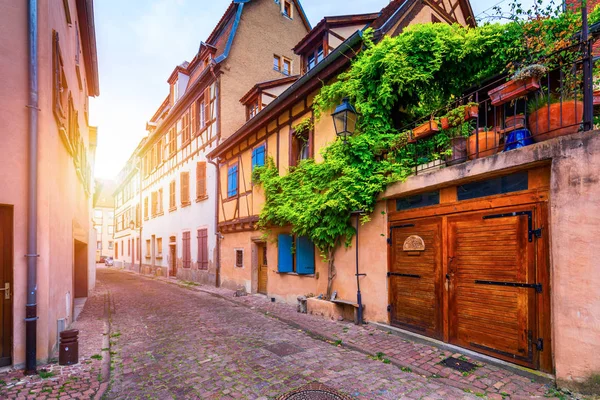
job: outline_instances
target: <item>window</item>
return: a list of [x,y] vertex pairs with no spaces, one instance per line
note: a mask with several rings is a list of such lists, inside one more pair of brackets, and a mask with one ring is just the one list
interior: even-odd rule
[[252,155],[251,163],[253,171],[256,166],[264,166],[265,164],[265,146],[264,144],[254,149],[253,148]]
[[324,48],[322,44],[321,44],[315,49],[306,55],[306,67],[307,71],[311,70],[313,68],[320,62],[324,59],[325,54],[324,53]]
[[196,201],[207,198],[206,181],[206,162],[197,162],[196,173]]
[[131,240],[127,240],[128,248],[128,256],[132,255],[131,254]]
[[109,222],[112,222],[114,219],[114,213],[113,211],[109,211],[107,214]]
[[291,60],[288,59],[284,57],[276,55],[274,55],[273,60],[273,70],[281,72],[286,75],[290,75],[291,73]]
[[102,250],[102,243],[101,241],[97,241],[97,250]]
[[181,194],[180,192],[181,202],[182,206],[189,205],[190,203],[189,179],[189,172],[185,171],[187,172],[181,172],[180,175],[180,184]]
[[148,220],[148,197],[145,197],[144,200],[144,219],[147,220]]
[[[53,31],[53,98],[53,111],[57,122],[60,128],[65,127],[67,117],[68,103],[68,88],[65,74],[63,61],[60,50],[59,40],[59,36],[57,32]],[[73,142],[71,145],[76,146]]]
[[523,171],[509,175],[477,182],[469,183],[457,186],[457,198],[459,201],[507,193],[518,191],[527,190],[528,188],[528,171]]
[[168,135],[169,156],[169,157],[173,156],[176,152],[177,146],[177,137],[176,126],[174,126],[169,130]]
[[235,266],[239,268],[242,268],[243,266],[243,249],[235,249]]
[[198,245],[197,263],[198,269],[203,270],[208,270],[208,229],[199,229],[197,232],[197,247]]
[[183,232],[182,237],[182,252],[183,250],[182,259],[183,267],[186,268],[190,268],[191,264],[191,259],[190,238],[190,233],[189,231],[187,232]]
[[293,18],[293,8],[291,2],[287,0],[284,0],[282,5],[282,9],[283,15],[291,19]]
[[145,257],[148,258],[150,258],[151,252],[151,242],[148,238],[148,240],[146,240],[146,253]]
[[182,121],[182,146],[184,146],[189,142],[191,138],[190,134],[189,113],[189,112],[184,114],[181,121]]
[[109,235],[113,235],[114,233],[114,227],[115,226],[112,225],[108,226],[108,233]]
[[96,228],[97,233],[101,235],[102,233],[102,225],[95,225],[95,230]]
[[257,115],[260,110],[258,97],[254,101],[247,105],[247,118],[248,120],[252,118]]
[[158,238],[156,239],[157,253],[157,257],[162,257],[162,238]]
[[302,160],[307,159],[311,157],[311,133],[308,129],[302,132],[297,132],[292,130],[290,134],[290,157],[289,161],[291,166],[296,166]]
[[94,218],[101,220],[103,216],[103,214],[102,210],[95,210],[94,213]]
[[109,250],[113,250],[114,246],[114,242],[112,241],[108,241],[108,248]]
[[163,190],[161,187],[158,191],[157,208],[157,213],[159,214],[163,214]]
[[197,102],[198,118],[198,129],[199,131],[206,127],[206,102],[203,98],[203,100]]
[[396,211],[406,210],[439,204],[440,200],[439,191],[430,192],[419,194],[402,198],[396,200]]
[[229,167],[228,172],[228,177],[227,181],[228,185],[227,196],[230,197],[236,196],[238,193],[238,165],[234,165]]
[[72,24],[71,14],[70,12],[69,1],[67,0],[63,0],[63,4],[66,20],[69,25]]
[[302,236],[295,237],[288,234],[278,234],[278,272],[283,273],[295,273],[305,275],[314,274],[315,270],[315,255],[314,246],[308,237]]
[[179,98],[178,82],[177,80],[172,84],[173,102],[174,104]]
[[169,202],[169,209],[172,210],[176,209],[176,192],[175,194],[176,186],[176,181],[174,180],[170,182],[169,189],[169,197],[170,195]]

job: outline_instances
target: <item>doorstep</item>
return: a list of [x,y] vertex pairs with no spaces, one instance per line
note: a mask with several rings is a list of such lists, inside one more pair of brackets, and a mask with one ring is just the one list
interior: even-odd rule
[[376,322],[368,322],[372,325],[381,330],[401,337],[408,340],[419,343],[434,346],[443,350],[464,354],[473,359],[508,370],[518,375],[526,377],[530,379],[534,379],[539,382],[544,382],[553,383],[555,380],[555,376],[541,371],[535,370],[521,366],[489,356],[435,339],[399,328],[387,324]]

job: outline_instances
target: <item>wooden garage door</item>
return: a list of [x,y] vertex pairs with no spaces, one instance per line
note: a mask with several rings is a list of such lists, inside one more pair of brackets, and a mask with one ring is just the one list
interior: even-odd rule
[[448,254],[449,314],[449,342],[526,366],[535,368],[536,353],[535,304],[536,299],[534,247],[532,224],[534,208],[488,212],[448,218]]
[[[388,274],[390,302],[390,312],[391,324],[436,338],[442,339],[442,317],[441,237],[442,219],[437,217],[426,219],[402,222],[391,226],[391,260]],[[425,251],[405,251],[404,244],[411,236],[423,239]]]

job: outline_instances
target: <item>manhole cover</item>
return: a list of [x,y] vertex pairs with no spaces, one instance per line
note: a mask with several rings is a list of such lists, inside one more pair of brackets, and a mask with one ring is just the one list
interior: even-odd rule
[[468,372],[478,367],[474,364],[457,358],[451,357],[448,358],[443,360],[440,364],[444,365],[453,369],[457,370],[461,372]]
[[311,383],[281,396],[276,400],[351,400],[352,397],[338,392],[319,383]]
[[298,353],[304,351],[304,350],[296,346],[286,342],[281,342],[269,346],[265,346],[265,349],[281,357],[287,356]]

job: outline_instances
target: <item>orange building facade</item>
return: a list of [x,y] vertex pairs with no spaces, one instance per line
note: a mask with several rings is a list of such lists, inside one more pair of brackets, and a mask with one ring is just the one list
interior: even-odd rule
[[0,131],[2,162],[0,169],[0,287],[7,290],[0,292],[0,365],[22,366],[25,361],[25,326],[27,295],[27,258],[37,258],[37,312],[33,318],[37,317],[37,360],[47,360],[56,348],[59,331],[66,328],[73,320],[74,303],[77,298],[86,298],[95,280],[95,239],[91,225],[92,218],[93,170],[97,130],[88,124],[88,98],[99,94],[92,0],[38,1],[37,6],[37,21],[38,119],[37,127],[38,149],[36,161],[38,170],[37,189],[37,254],[27,254],[28,182],[29,115],[30,111],[28,61],[28,1],[1,0],[0,5],[0,33],[5,39],[0,46],[0,118],[3,127]]

